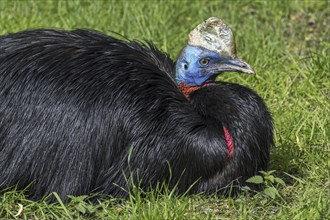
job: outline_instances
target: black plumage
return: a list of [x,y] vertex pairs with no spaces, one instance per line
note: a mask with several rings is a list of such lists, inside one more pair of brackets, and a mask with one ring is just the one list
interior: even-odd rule
[[[273,144],[272,119],[262,99],[250,89],[233,83],[219,83],[204,87],[192,93],[188,100],[181,92],[175,82],[174,62],[165,54],[156,49],[151,43],[143,43],[119,40],[94,31],[82,30],[69,31],[55,30],[34,30],[1,36],[0,44],[0,190],[15,185],[22,189],[29,185],[28,194],[31,198],[36,199],[55,191],[66,201],[66,195],[80,195],[95,192],[111,195],[117,197],[127,197],[125,189],[130,190],[132,182],[138,183],[143,190],[154,189],[158,183],[166,182],[171,189],[177,184],[178,193],[184,192],[194,183],[190,193],[205,192],[226,192],[228,185],[242,186],[247,178],[267,168],[270,148]],[[233,156],[228,157],[228,150],[222,126],[226,127],[231,134],[234,144]]]

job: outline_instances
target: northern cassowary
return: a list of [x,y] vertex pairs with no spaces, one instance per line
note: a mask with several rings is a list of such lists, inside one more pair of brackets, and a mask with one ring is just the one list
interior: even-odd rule
[[164,181],[172,190],[175,186],[178,193],[186,192],[190,188],[190,193],[217,192],[225,193],[244,185],[246,179],[267,168],[270,148],[273,144],[272,119],[262,99],[251,89],[233,83],[215,82],[215,77],[225,71],[253,73],[252,68],[245,62],[237,58],[234,39],[231,30],[220,19],[210,18],[198,26],[190,35],[189,43],[184,49],[175,63],[151,44],[117,39],[95,31],[85,30],[66,31],[62,30],[32,30],[0,36],[0,190],[14,185],[21,189],[28,187],[28,195],[35,200],[55,191],[67,202],[67,195],[80,195],[95,192],[124,198],[134,183],[144,190],[154,189]]

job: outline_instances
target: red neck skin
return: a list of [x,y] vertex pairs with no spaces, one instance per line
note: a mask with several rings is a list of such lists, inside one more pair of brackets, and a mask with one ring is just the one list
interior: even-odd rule
[[224,133],[227,146],[228,154],[228,158],[229,158],[233,155],[234,147],[234,143],[232,137],[229,132],[227,128],[224,125],[223,128]]
[[[200,86],[190,86],[182,82],[179,84],[179,88],[184,95],[189,101],[189,98],[190,94],[199,89],[203,87],[208,86],[208,84],[207,84]],[[230,158],[233,154],[234,148],[234,144],[233,139],[228,130],[225,126],[222,126],[227,146],[228,154],[228,158]]]
[[205,86],[190,86],[182,82],[179,84],[179,88],[184,95],[185,95],[188,100],[190,95],[190,94],[199,89]]

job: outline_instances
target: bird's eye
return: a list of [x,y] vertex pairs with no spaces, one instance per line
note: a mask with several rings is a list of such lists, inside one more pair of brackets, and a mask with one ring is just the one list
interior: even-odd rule
[[210,60],[209,58],[203,58],[199,60],[199,64],[202,66],[207,66],[209,64]]

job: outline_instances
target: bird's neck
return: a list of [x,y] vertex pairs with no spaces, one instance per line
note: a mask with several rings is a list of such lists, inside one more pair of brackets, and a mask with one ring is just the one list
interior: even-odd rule
[[[194,92],[204,87],[215,85],[213,84],[215,83],[205,84],[201,86],[190,86],[182,82],[180,82],[179,86],[178,86],[181,91],[186,97],[189,101],[190,99],[190,95]],[[222,125],[223,132],[227,147],[228,153],[228,158],[232,157],[234,149],[234,143],[233,138],[230,133],[226,126],[224,126],[220,121],[221,127]],[[204,112],[202,111],[204,110],[200,111],[198,112]],[[197,108],[196,108],[197,110],[199,109]]]
[[185,82],[180,82],[178,88],[179,86],[180,91],[185,95],[188,100],[189,98],[189,97],[194,91],[199,90],[199,89],[210,85],[211,84],[206,84],[199,86],[191,86],[187,84],[183,83]]

